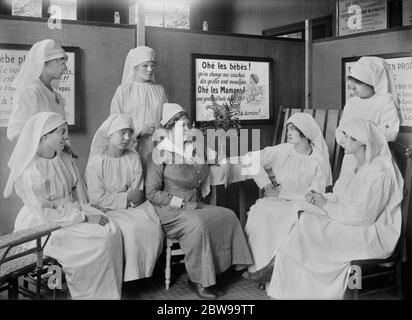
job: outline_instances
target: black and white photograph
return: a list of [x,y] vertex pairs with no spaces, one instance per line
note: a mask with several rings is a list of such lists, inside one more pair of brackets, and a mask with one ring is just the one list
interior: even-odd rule
[[288,301],[290,310],[297,301],[316,308],[315,301],[408,301],[412,295],[412,147],[412,0],[0,0],[0,309],[13,301],[46,300],[48,304],[117,301],[113,308],[131,301],[151,319],[206,318],[260,319],[268,311]]

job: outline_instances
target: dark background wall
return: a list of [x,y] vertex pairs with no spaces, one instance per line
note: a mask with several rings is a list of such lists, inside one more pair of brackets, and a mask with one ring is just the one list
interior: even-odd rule
[[[304,101],[304,42],[288,40],[277,40],[260,37],[233,36],[208,32],[176,31],[172,30],[147,27],[146,32],[146,44],[156,50],[158,61],[158,66],[156,76],[157,81],[163,85],[168,95],[169,102],[177,102],[190,111],[190,90],[192,83],[190,76],[191,54],[196,53],[222,55],[229,55],[257,57],[271,57],[274,61],[274,102],[275,114],[280,105],[302,105]],[[274,128],[274,124],[261,126],[261,145],[267,145],[272,143]]]
[[313,44],[313,106],[331,109],[341,108],[341,88],[342,76],[341,72],[342,58],[356,56],[379,54],[402,52],[410,52],[412,48],[412,28],[403,28],[405,29],[387,31],[349,37],[336,38],[328,40],[318,41]]
[[[61,30],[49,30],[47,26],[47,20],[26,21],[22,19],[0,19],[0,43],[32,44],[43,39],[51,38],[64,46],[75,46],[81,48],[81,104],[76,107],[81,114],[82,130],[77,132],[70,132],[71,143],[79,158],[78,164],[83,173],[88,158],[89,148],[94,133],[100,124],[106,119],[109,114],[110,103],[114,93],[121,80],[123,70],[124,60],[129,50],[135,46],[135,28],[131,26],[123,27],[87,24],[68,24],[64,23]],[[2,195],[9,172],[7,163],[15,144],[8,141],[6,135],[6,128],[0,128],[0,235],[13,231],[14,219],[22,205],[21,201],[14,195],[5,200]]]

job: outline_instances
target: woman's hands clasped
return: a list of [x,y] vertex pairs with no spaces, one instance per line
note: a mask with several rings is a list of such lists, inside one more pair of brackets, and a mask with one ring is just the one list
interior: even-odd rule
[[109,218],[103,215],[97,214],[88,214],[90,215],[86,215],[86,222],[94,224],[98,224],[102,226],[104,226],[109,222]]
[[305,197],[306,201],[320,208],[323,208],[327,201],[325,197],[321,194],[313,190],[310,191],[310,192],[305,195]]

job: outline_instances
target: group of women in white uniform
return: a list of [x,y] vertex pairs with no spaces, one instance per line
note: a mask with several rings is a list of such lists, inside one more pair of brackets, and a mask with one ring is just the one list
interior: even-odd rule
[[[12,113],[7,133],[9,140],[18,139],[8,164],[11,171],[3,194],[8,197],[14,189],[24,204],[16,219],[15,231],[51,221],[63,227],[54,232],[44,252],[62,263],[72,299],[120,299],[122,282],[151,276],[157,259],[161,253],[165,236],[178,239],[185,254],[185,262],[189,277],[189,287],[202,298],[214,299],[222,294],[217,285],[217,275],[234,265],[239,269],[249,266],[246,278],[259,282],[267,282],[267,292],[273,298],[342,298],[348,279],[349,262],[354,259],[385,258],[394,250],[400,233],[403,180],[388,148],[387,141],[395,139],[399,128],[397,96],[385,60],[373,57],[363,57],[353,67],[350,75],[356,97],[348,101],[336,135],[346,154],[341,174],[332,193],[325,194],[325,187],[332,184],[328,150],[320,129],[309,114],[295,114],[286,122],[288,142],[240,157],[246,171],[254,161],[260,161],[261,169],[253,177],[266,194],[250,210],[244,234],[235,214],[229,209],[202,204],[199,200],[208,188],[208,167],[194,151],[192,143],[185,140],[181,148],[175,137],[178,131],[187,137],[190,131],[190,118],[186,111],[177,104],[168,103],[163,87],[154,80],[155,56],[153,49],[144,46],[132,49],[127,56],[121,85],[117,88],[111,104],[110,115],[95,132],[85,173],[85,184],[70,152],[63,100],[51,85],[65,72],[67,58],[63,49],[52,40],[43,40],[33,45],[14,83],[16,91]],[[164,140],[154,148],[153,134],[159,127],[164,127]],[[276,182],[270,180],[266,170],[272,170]],[[155,160],[161,150],[163,158]]]

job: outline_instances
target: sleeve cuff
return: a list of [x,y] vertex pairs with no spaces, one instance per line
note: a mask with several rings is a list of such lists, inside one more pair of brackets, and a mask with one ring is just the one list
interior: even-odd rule
[[169,205],[174,207],[181,208],[183,201],[183,199],[179,197],[173,196],[170,201]]

